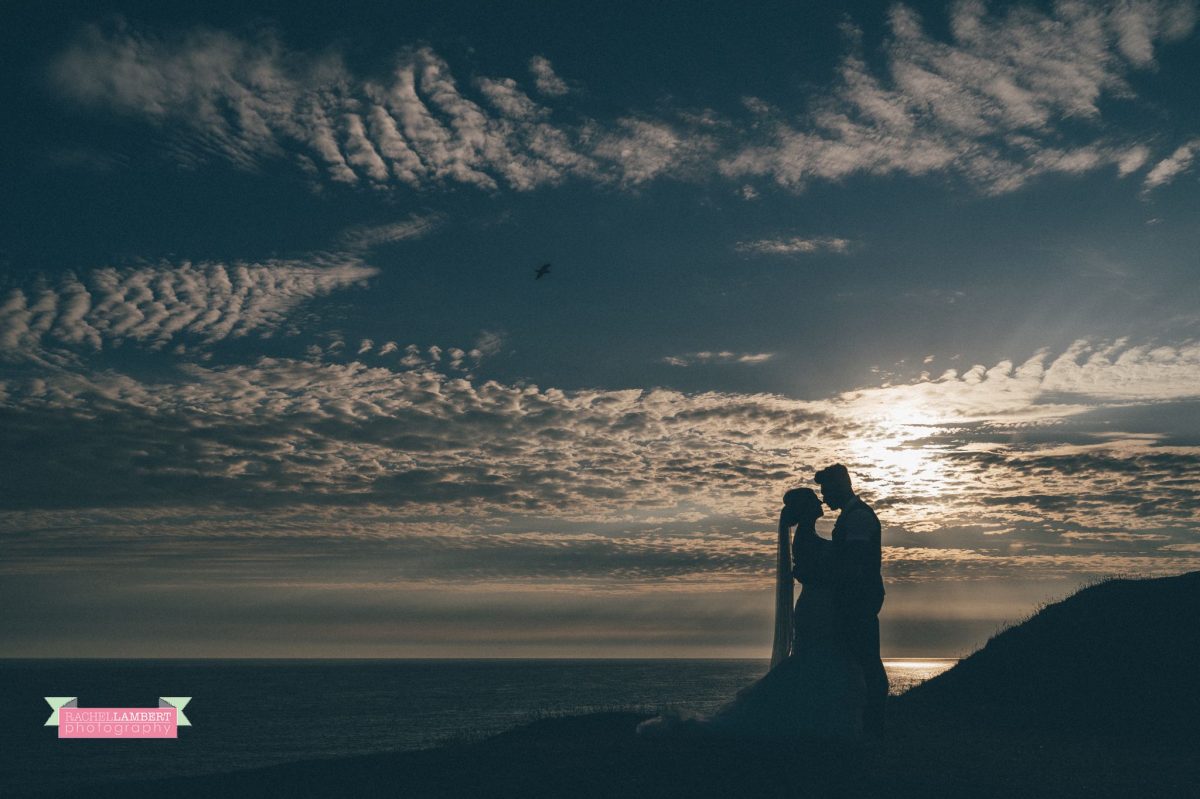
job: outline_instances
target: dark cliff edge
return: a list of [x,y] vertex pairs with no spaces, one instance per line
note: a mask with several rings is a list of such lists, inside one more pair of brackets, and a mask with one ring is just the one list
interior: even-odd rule
[[238,773],[157,780],[82,789],[89,796],[254,796],[541,797],[1040,796],[1195,796],[1200,776],[1200,571],[1170,578],[1110,580],[1090,586],[1002,632],[953,669],[891,701],[888,738],[882,746],[839,746],[817,741],[795,742],[692,740],[645,741],[633,734],[644,713],[614,712],[541,720],[487,739],[425,750],[290,764]]

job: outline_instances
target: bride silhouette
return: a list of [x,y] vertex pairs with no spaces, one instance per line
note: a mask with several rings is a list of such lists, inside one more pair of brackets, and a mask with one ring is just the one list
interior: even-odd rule
[[[655,737],[676,734],[716,734],[742,737],[860,739],[866,691],[861,667],[844,648],[837,626],[832,580],[832,543],[816,534],[815,522],[823,513],[820,500],[811,489],[799,488],[786,492],[778,529],[775,639],[771,667],[765,676],[737,693],[734,698],[708,716],[677,710],[642,722],[637,729],[638,736]],[[793,611],[791,602],[793,576],[803,587]],[[797,527],[789,552],[788,537],[791,526]]]

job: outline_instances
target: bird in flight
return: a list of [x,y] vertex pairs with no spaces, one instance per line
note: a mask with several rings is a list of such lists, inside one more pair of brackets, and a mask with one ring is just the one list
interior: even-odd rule
[[551,265],[547,263],[539,267],[535,271],[535,280],[539,280],[543,277],[550,272]]

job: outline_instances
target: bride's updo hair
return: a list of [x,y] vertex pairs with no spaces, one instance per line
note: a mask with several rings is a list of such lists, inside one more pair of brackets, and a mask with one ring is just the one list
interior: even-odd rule
[[791,489],[784,494],[783,501],[785,506],[801,513],[815,511],[818,516],[822,515],[821,501],[813,490],[805,487]]

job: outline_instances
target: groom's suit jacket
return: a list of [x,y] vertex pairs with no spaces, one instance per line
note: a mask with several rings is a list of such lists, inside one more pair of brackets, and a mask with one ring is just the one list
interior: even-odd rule
[[874,511],[855,495],[842,510],[834,526],[832,537],[834,557],[834,590],[839,613],[852,616],[877,614],[883,603],[884,590],[881,572],[881,525]]

